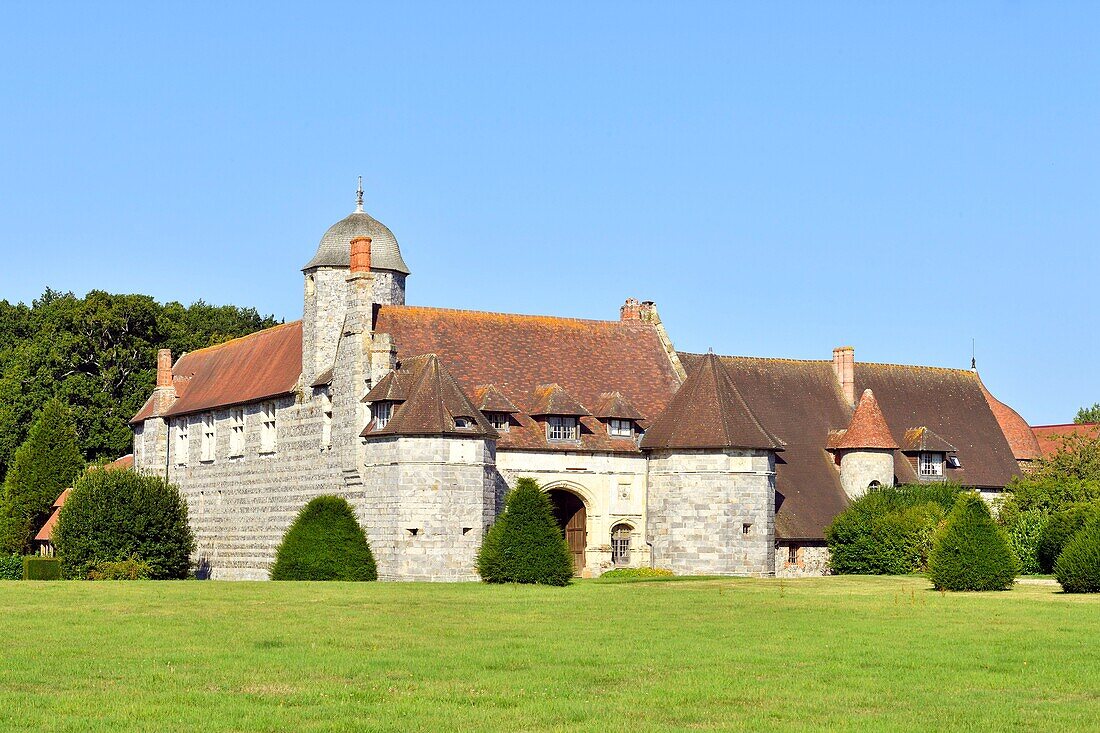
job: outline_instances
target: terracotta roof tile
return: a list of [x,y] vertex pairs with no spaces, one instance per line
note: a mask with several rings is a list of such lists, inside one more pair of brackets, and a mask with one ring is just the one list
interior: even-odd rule
[[902,450],[909,452],[936,452],[953,453],[958,451],[954,446],[939,435],[926,427],[917,427],[906,430],[902,440]]
[[987,389],[979,378],[979,385],[986,400],[1017,460],[1034,460],[1040,458],[1043,453],[1035,436],[1027,422],[1012,408],[996,399]]
[[1035,426],[1031,428],[1039,446],[1043,457],[1048,457],[1057,453],[1063,447],[1063,438],[1073,435],[1083,435],[1090,438],[1100,437],[1100,423],[1071,424],[1066,424]]
[[[405,401],[408,396],[408,391],[402,381],[399,370],[394,370],[385,375],[362,399],[363,402],[388,401]],[[409,380],[409,373],[406,372],[405,380]]]
[[485,413],[492,412],[513,414],[520,412],[519,408],[513,403],[494,385],[483,385],[476,388],[474,393],[475,403],[479,410]]
[[604,419],[617,419],[641,421],[645,418],[624,395],[616,391],[602,394],[600,400],[593,412],[593,416]]
[[532,408],[528,411],[531,416],[582,416],[591,414],[586,408],[557,383],[537,386],[534,391],[534,399]]
[[[468,399],[434,354],[429,354],[408,360],[403,364],[401,381],[408,381],[407,399],[396,408],[391,418],[383,428],[375,428],[372,421],[361,435],[368,438],[397,435],[423,435],[497,438],[497,433]],[[468,420],[468,427],[458,427],[456,421],[459,417]]]
[[835,441],[830,442],[829,447],[835,450],[846,449],[895,449],[899,447],[892,435],[872,390],[867,388],[863,393],[846,430],[837,434]]

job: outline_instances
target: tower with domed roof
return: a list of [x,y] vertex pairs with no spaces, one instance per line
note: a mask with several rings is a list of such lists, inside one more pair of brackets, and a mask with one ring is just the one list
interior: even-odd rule
[[308,386],[333,366],[337,348],[347,311],[351,240],[360,237],[370,237],[370,267],[373,278],[372,292],[374,303],[383,305],[404,304],[406,279],[410,272],[403,258],[396,238],[388,227],[363,211],[363,191],[360,177],[356,208],[352,213],[329,227],[321,239],[313,257],[302,269],[304,276],[303,343],[303,380]]

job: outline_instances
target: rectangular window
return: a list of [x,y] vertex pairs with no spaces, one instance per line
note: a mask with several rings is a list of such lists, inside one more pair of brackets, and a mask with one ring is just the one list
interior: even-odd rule
[[788,545],[787,565],[797,565],[799,562],[800,547],[793,545]]
[[213,413],[206,413],[202,417],[201,461],[206,462],[211,462],[215,459],[216,445],[215,421]]
[[333,415],[332,398],[327,390],[322,392],[321,396],[322,408],[322,449],[330,448],[332,444],[332,421]]
[[274,453],[276,449],[276,412],[274,402],[263,403],[261,415],[262,422],[261,427],[261,436],[260,453]]
[[578,432],[577,419],[573,417],[550,416],[548,422],[548,436],[550,441],[573,441],[578,439]]
[[612,532],[612,563],[617,566],[628,565],[630,558],[630,531],[629,527],[622,525],[617,525]]
[[376,430],[384,428],[391,418],[392,412],[392,403],[388,401],[381,401],[372,404],[371,409],[372,414],[375,424],[374,429]]
[[918,457],[919,475],[923,477],[943,476],[943,453],[927,453],[921,452]]
[[608,423],[608,430],[610,436],[617,437],[633,437],[633,424],[631,420],[615,419],[610,419]]
[[188,418],[184,417],[176,421],[176,435],[175,456],[177,465],[187,465],[189,450]]
[[234,408],[230,410],[230,457],[236,457],[243,456],[245,448],[245,420],[243,408]]
[[508,432],[509,428],[509,417],[507,413],[495,412],[491,412],[486,415],[493,428],[499,432]]
[[949,467],[957,469],[957,468],[961,468],[961,463],[957,455],[951,455],[947,456],[947,462]]

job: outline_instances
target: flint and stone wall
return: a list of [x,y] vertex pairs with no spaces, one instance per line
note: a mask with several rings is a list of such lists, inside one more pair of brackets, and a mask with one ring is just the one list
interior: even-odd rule
[[841,456],[840,477],[842,488],[850,499],[858,498],[866,493],[871,483],[876,481],[883,486],[891,486],[894,482],[894,459],[892,450],[848,450]]
[[679,574],[752,575],[765,576],[775,574],[775,530],[774,526],[775,480],[774,452],[725,449],[710,451],[654,451],[649,457],[647,519],[655,567],[670,569]]
[[[777,577],[793,578],[798,577],[817,577],[830,574],[829,565],[830,554],[827,546],[824,542],[804,541],[789,541],[778,540],[776,547],[775,565]],[[794,550],[794,558],[792,563],[792,546]]]

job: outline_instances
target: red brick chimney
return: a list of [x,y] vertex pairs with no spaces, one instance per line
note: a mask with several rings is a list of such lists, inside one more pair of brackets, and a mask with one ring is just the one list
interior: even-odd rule
[[156,388],[173,387],[172,366],[172,354],[170,349],[159,349],[157,357],[157,371]]
[[653,322],[656,312],[656,307],[654,302],[650,301],[639,302],[636,298],[628,298],[620,309],[620,320],[623,322],[641,322],[646,323]]
[[372,241],[370,237],[360,236],[351,240],[350,245],[350,269],[352,274],[365,273],[369,273],[371,269],[371,245]]
[[854,407],[856,403],[854,372],[854,348],[849,346],[834,348],[833,353],[833,368],[837,381],[846,400],[850,406]]

